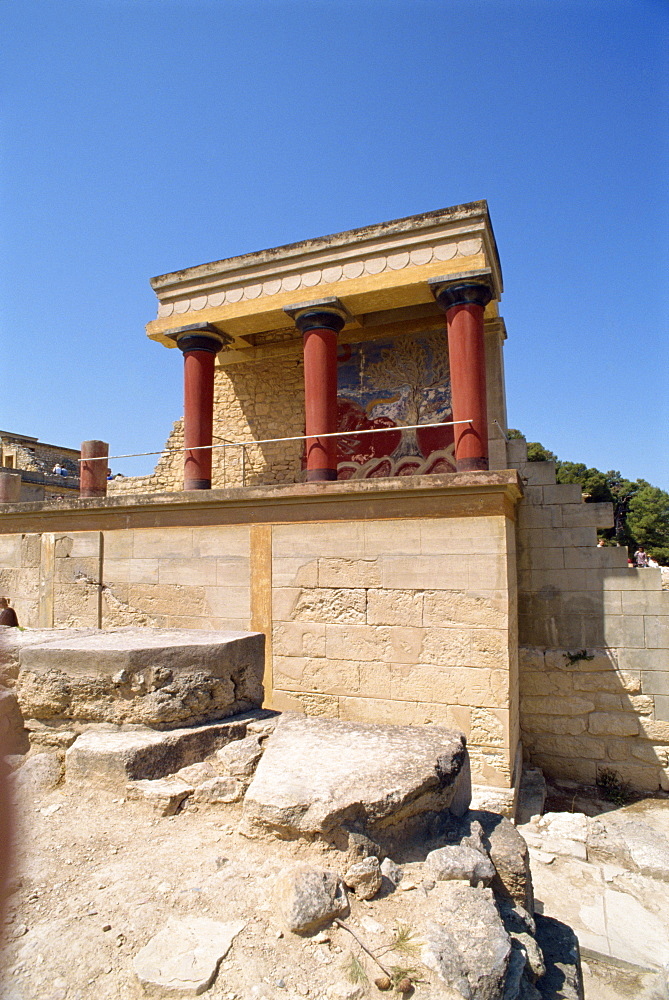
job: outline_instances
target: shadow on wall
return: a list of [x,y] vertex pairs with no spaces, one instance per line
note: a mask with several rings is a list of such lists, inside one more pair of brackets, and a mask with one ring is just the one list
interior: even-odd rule
[[583,503],[579,485],[556,485],[553,462],[527,462],[525,441],[510,441],[510,459],[527,484],[518,515],[520,713],[522,736],[526,756],[549,775],[589,784],[615,782],[646,792],[669,790],[669,592],[661,590],[660,570],[628,568],[626,548],[596,547],[596,529],[613,526],[611,504]]

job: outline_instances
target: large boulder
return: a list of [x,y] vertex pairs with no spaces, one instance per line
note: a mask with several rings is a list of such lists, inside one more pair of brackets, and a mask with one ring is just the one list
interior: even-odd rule
[[145,725],[165,729],[210,722],[261,705],[263,699],[264,637],[261,633],[223,632],[128,627],[115,630],[81,634],[61,633],[45,642],[25,645],[20,650],[16,693],[25,718]]
[[244,801],[244,822],[247,827],[263,828],[289,838],[319,836],[338,845],[343,831],[351,830],[380,843],[417,831],[422,821],[452,808],[465,812],[467,807],[469,778],[465,738],[457,732],[436,727],[369,725],[288,714],[282,715],[268,742]]

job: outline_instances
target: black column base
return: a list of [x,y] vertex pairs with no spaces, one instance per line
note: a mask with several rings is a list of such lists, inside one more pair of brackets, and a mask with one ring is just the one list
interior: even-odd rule
[[314,469],[312,470],[307,470],[306,481],[308,482],[329,481],[333,481],[337,480],[337,469]]
[[456,460],[456,468],[457,472],[488,471],[489,467],[489,463],[488,458],[478,457],[480,458],[464,458]]
[[211,489],[211,479],[189,479],[184,481],[184,491],[193,490],[206,490]]

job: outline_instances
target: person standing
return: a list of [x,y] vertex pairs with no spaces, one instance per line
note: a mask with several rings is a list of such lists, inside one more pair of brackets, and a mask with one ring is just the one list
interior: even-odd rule
[[635,563],[636,567],[641,568],[648,568],[648,557],[643,547],[641,545],[635,553]]

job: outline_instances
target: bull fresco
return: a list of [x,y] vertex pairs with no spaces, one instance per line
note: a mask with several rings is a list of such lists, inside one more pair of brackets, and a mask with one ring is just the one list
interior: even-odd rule
[[451,390],[446,333],[444,329],[400,338],[340,345],[338,357],[338,429],[347,431],[380,428],[379,433],[341,438],[338,443],[338,479],[389,477],[449,472],[455,471],[453,426],[409,430],[412,424],[451,421]]

